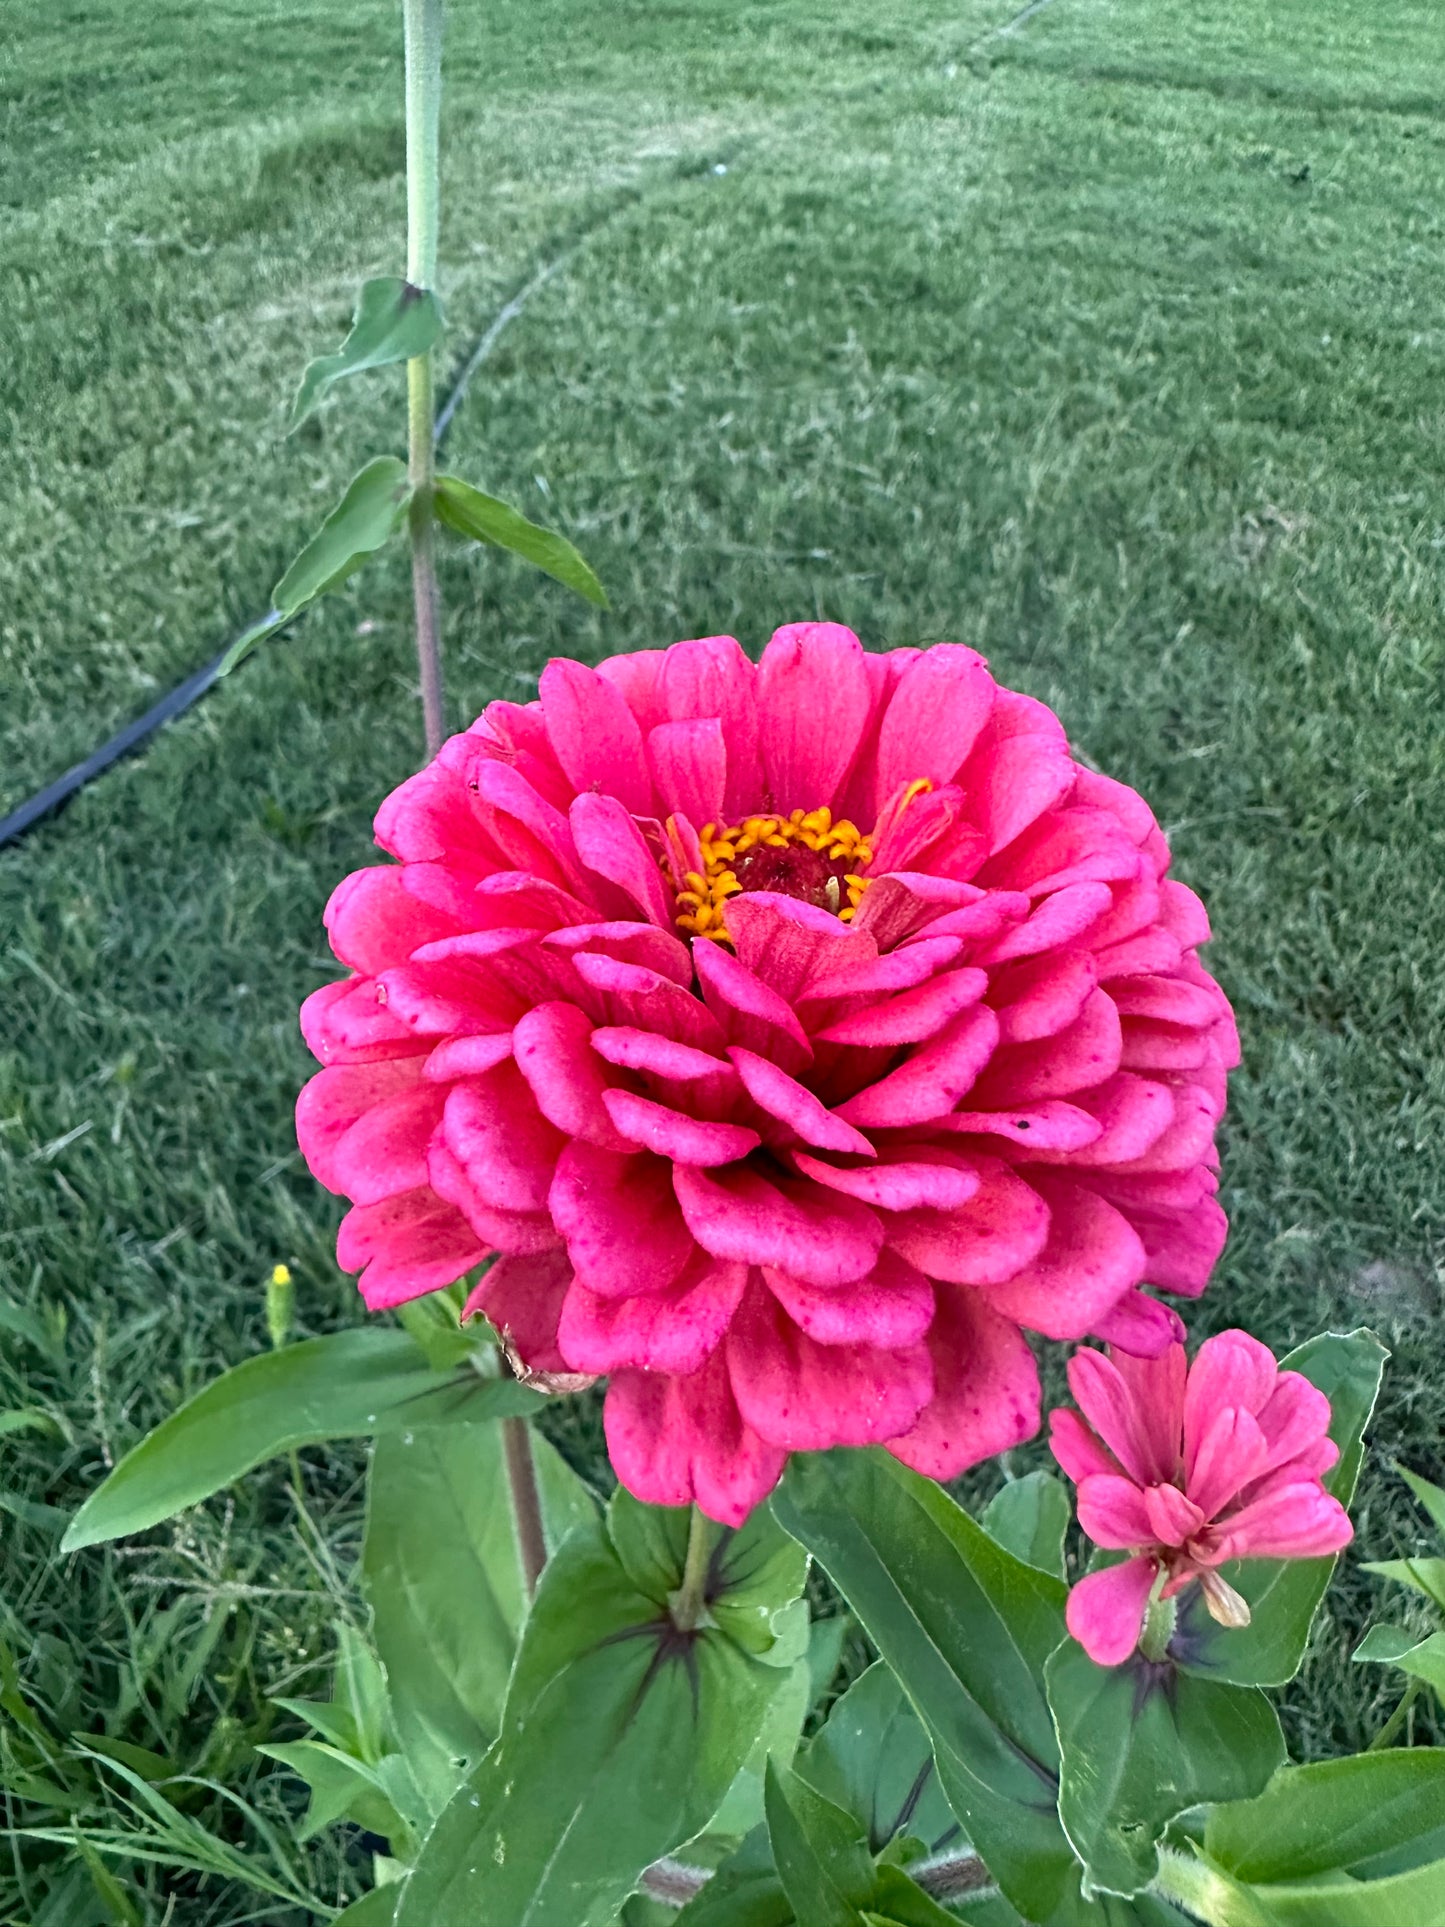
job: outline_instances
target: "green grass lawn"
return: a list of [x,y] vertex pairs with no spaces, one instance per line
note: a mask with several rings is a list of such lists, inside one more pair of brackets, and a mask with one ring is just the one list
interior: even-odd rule
[[[1223,1149],[1233,1239],[1196,1329],[1243,1323],[1280,1349],[1322,1327],[1372,1323],[1395,1350],[1357,1519],[1363,1555],[1415,1550],[1418,1522],[1387,1471],[1392,1455],[1441,1478],[1445,1156],[1445,132],[1432,1],[1058,0],[1009,32],[1010,1],[855,0],[506,0],[451,8],[442,265],[453,361],[537,266],[586,238],[499,344],[455,424],[452,465],[570,534],[612,593],[602,616],[508,560],[456,553],[444,562],[451,719],[528,692],[549,653],[600,655],[728,628],[756,647],[777,623],[816,613],[850,622],[873,645],[952,637],[984,649],[999,677],[1055,704],[1083,755],[1149,795],[1218,931],[1212,960],[1238,1007],[1245,1048]],[[0,1749],[23,1697],[58,1747],[78,1730],[244,1789],[271,1818],[295,1811],[295,1784],[251,1755],[275,1694],[323,1691],[337,1615],[354,1611],[360,1456],[309,1454],[301,1495],[282,1466],[136,1546],[56,1560],[58,1522],[129,1442],[220,1367],[264,1345],[263,1280],[289,1260],[308,1331],[357,1317],[330,1250],[337,1209],[299,1165],[290,1106],[309,1064],[294,1027],[299,999],[329,972],[319,913],[335,880],[367,857],[372,809],[419,756],[406,571],[399,561],[370,573],[0,862],[0,1409],[0,1563],[1,1660]],[[59,0],[15,27],[1,68],[0,395],[0,815],[218,649],[364,455],[400,445],[399,377],[352,383],[289,443],[284,410],[301,364],[343,333],[357,281],[402,261],[399,10],[378,0]],[[1362,1746],[1392,1703],[1389,1679],[1345,1659],[1383,1595],[1349,1558],[1285,1716],[1299,1754]],[[239,1882],[140,1866],[122,1871],[148,1924],[304,1920]],[[0,1842],[0,1921],[81,1927],[111,1919],[79,1861],[61,1878]],[[360,1848],[323,1839],[295,1858],[323,1901],[357,1891]],[[198,1786],[189,1813],[269,1865],[258,1829]],[[11,1823],[61,1824],[69,1813],[10,1789]],[[595,1417],[558,1414],[569,1444],[597,1467]]]

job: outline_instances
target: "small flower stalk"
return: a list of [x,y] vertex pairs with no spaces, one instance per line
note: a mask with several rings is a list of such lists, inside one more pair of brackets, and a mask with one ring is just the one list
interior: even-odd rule
[[1163,1659],[1178,1595],[1197,1583],[1211,1617],[1227,1628],[1249,1624],[1249,1605],[1221,1570],[1237,1560],[1312,1558],[1335,1554],[1353,1534],[1345,1509],[1321,1484],[1340,1454],[1329,1436],[1329,1399],[1298,1372],[1281,1371],[1268,1348],[1243,1331],[1230,1330],[1204,1342],[1191,1366],[1180,1343],[1149,1360],[1121,1351],[1080,1350],[1069,1363],[1069,1382],[1079,1411],[1062,1408],[1051,1413],[1051,1448],[1063,1471],[1076,1483],[1079,1523],[1097,1547],[1129,1552],[1128,1559],[1085,1576],[1070,1592],[1068,1629],[1099,1665],[1117,1666],[1139,1649],[1147,1659]]

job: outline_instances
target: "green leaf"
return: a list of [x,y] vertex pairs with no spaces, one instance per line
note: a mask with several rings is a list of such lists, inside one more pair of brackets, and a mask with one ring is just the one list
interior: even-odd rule
[[1204,1846],[1209,1859],[1234,1877],[1253,1883],[1298,1882],[1333,1870],[1364,1878],[1383,1862],[1394,1873],[1396,1857],[1422,1841],[1427,1849],[1423,1859],[1438,1858],[1445,1845],[1445,1749],[1419,1748],[1385,1750],[1282,1769],[1258,1798],[1212,1809],[1207,1820]]
[[1080,1870],[1060,1825],[1056,1809],[1059,1751],[1042,1684],[1045,1662],[1064,1637],[1065,1586],[1002,1549],[941,1489],[880,1452],[836,1451],[794,1457],[772,1504],[777,1518],[824,1566],[901,1685],[928,1733],[947,1800],[1010,1902],[1029,1919],[1061,1923],[1133,1919],[1133,1912],[1090,1908],[1080,1898]]
[[1353,1655],[1353,1661],[1391,1664],[1429,1685],[1445,1704],[1445,1632],[1434,1632],[1424,1637],[1400,1628],[1381,1625],[1370,1629]]
[[675,1927],[794,1927],[794,1914],[778,1875],[765,1827],[760,1824],[720,1866],[700,1892],[675,1917]]
[[391,1927],[400,1888],[393,1884],[376,1887],[333,1917],[330,1927]]
[[1191,1807],[1210,1802],[1246,1800],[1262,1791],[1286,1756],[1275,1709],[1260,1691],[1198,1678],[1138,1657],[1112,1669],[1096,1665],[1072,1639],[1051,1656],[1045,1676],[1061,1752],[1059,1811],[1065,1832],[1086,1869],[1086,1888],[1128,1895],[1146,1887],[1158,1871],[1157,1844],[1168,1821]]
[[305,369],[293,406],[289,430],[294,432],[338,380],[368,370],[421,356],[429,351],[443,332],[442,306],[435,294],[394,276],[370,278],[362,284],[351,329],[338,352],[313,359]]
[[872,1853],[879,1854],[897,1837],[906,1834],[921,1840],[930,1853],[961,1843],[961,1829],[939,1785],[928,1737],[896,1678],[880,1660],[868,1668],[833,1705],[826,1720],[798,1762],[798,1772],[821,1793],[854,1816],[864,1830]]
[[757,1641],[762,1625],[778,1626],[801,1589],[802,1562],[761,1512],[713,1553],[708,1594],[712,1624],[681,1634],[667,1612],[667,1598],[681,1583],[682,1563],[670,1523],[661,1537],[650,1530],[636,1501],[619,1492],[605,1522],[576,1527],[547,1566],[523,1632],[496,1745],[450,1803],[426,1841],[399,1905],[396,1927],[470,1927],[478,1921],[545,1927],[606,1927],[647,1866],[705,1828],[749,1753],[788,1674]]
[[143,1530],[210,1496],[268,1458],[309,1444],[458,1419],[502,1416],[534,1409],[539,1398],[511,1379],[483,1379],[470,1365],[446,1374],[431,1371],[415,1344],[403,1331],[362,1326],[251,1358],[212,1382],[135,1446],[81,1507],[66,1533],[61,1550],[70,1551]]
[[1429,1515],[1437,1530],[1445,1542],[1445,1491],[1404,1466],[1396,1466],[1397,1470]]
[[874,1884],[874,1863],[859,1822],[786,1769],[779,1770],[770,1761],[765,1782],[766,1819],[775,1866],[799,1927],[862,1927],[862,1908],[869,1898]]
[[1061,1579],[1065,1576],[1064,1539],[1072,1514],[1069,1496],[1061,1481],[1048,1472],[1036,1471],[1005,1484],[987,1506],[980,1522],[992,1538],[1021,1560]]
[[[1234,1684],[1278,1686],[1293,1678],[1302,1662],[1314,1616],[1334,1569],[1335,1557],[1281,1561],[1245,1561],[1225,1574],[1250,1604],[1252,1622],[1244,1628],[1222,1628],[1208,1616],[1198,1587],[1186,1594],[1169,1651],[1184,1669]],[[1310,1340],[1281,1361],[1282,1368],[1300,1372],[1331,1398],[1330,1435],[1342,1451],[1338,1464],[1324,1479],[1325,1486],[1347,1507],[1353,1497],[1363,1453],[1363,1433],[1371,1415],[1388,1352],[1371,1332],[1359,1330],[1347,1335],[1327,1334]]]
[[1404,1585],[1426,1597],[1441,1610],[1445,1610],[1445,1557],[1425,1557],[1361,1563],[1362,1570]]
[[593,571],[573,546],[559,535],[530,522],[517,510],[455,476],[443,475],[435,483],[435,506],[439,520],[464,537],[512,552],[598,607],[608,607],[606,594]]
[[304,1781],[312,1794],[306,1817],[296,1833],[297,1842],[306,1842],[335,1822],[346,1818],[391,1842],[406,1841],[405,1823],[383,1789],[376,1769],[334,1746],[322,1742],[305,1740],[297,1742],[256,1746],[256,1752],[287,1767]]
[[359,471],[317,533],[298,554],[272,591],[272,609],[233,641],[221,664],[219,675],[228,675],[257,645],[293,620],[311,601],[336,588],[390,540],[404,520],[413,493],[405,464],[394,456],[376,457]]
[[[388,1677],[394,1730],[438,1811],[496,1736],[527,1597],[509,1499],[502,1439],[495,1423],[443,1425],[389,1434],[376,1443],[370,1474],[362,1569],[378,1653]],[[532,1440],[548,1545],[553,1549],[573,1526],[596,1516],[596,1502],[547,1441],[535,1434]]]
[[81,1830],[77,1828],[73,1836],[75,1849],[85,1866],[95,1893],[107,1911],[108,1917],[122,1927],[145,1927],[138,1898],[111,1873]]

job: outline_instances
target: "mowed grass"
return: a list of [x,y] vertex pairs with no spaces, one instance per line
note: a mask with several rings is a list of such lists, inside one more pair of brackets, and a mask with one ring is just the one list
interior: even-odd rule
[[[507,560],[455,552],[444,561],[451,719],[529,692],[542,663],[731,629],[755,649],[779,622],[816,613],[852,623],[872,646],[951,636],[1059,709],[1082,755],[1148,794],[1216,924],[1212,961],[1236,1002],[1246,1047],[1223,1149],[1232,1243],[1194,1327],[1245,1324],[1279,1349],[1324,1327],[1371,1323],[1394,1349],[1359,1510],[1359,1556],[1389,1556],[1422,1543],[1389,1459],[1442,1477],[1441,1291],[1445,1236],[1445,793],[1441,697],[1445,532],[1445,124],[1438,105],[1438,23],[1425,0],[1378,12],[1344,0],[1055,2],[1008,33],[1009,4],[782,0],[729,7],[514,0],[451,10],[442,263],[451,363],[539,264],[578,249],[502,339],[455,423],[451,464],[566,531],[597,566],[614,605],[600,616]],[[27,1415],[0,1434],[0,1631],[52,1746],[98,1734],[247,1792],[271,1818],[297,1812],[296,1785],[254,1757],[275,1694],[323,1693],[337,1615],[354,1613],[360,1454],[309,1453],[299,1494],[281,1466],[139,1546],[57,1560],[58,1524],[110,1462],[189,1390],[265,1343],[262,1283],[279,1258],[295,1270],[306,1331],[358,1316],[330,1250],[338,1209],[299,1166],[290,1109],[307,1068],[294,1010],[330,969],[319,914],[334,881],[368,856],[371,812],[419,755],[405,567],[381,564],[22,845],[0,857],[0,1405]],[[0,555],[1,813],[210,655],[247,615],[363,456],[400,444],[398,380],[355,383],[288,443],[284,407],[301,364],[344,331],[355,282],[402,259],[399,27],[392,5],[59,2],[15,32],[0,79],[5,550]],[[1285,1717],[1299,1754],[1362,1746],[1392,1703],[1392,1680],[1346,1658],[1384,1594],[1348,1557]],[[82,1865],[18,1844],[0,1854],[0,1919],[77,1927],[110,1918]],[[222,1878],[141,1865],[123,1872],[148,1922],[302,1921],[304,1912]],[[358,1891],[367,1843],[332,1838],[301,1849],[279,1846],[321,1904]],[[276,1856],[254,1824],[198,1786],[187,1810],[275,1873]],[[70,1761],[85,1825],[115,1825],[123,1784]],[[594,1408],[557,1412],[564,1440],[601,1477]],[[68,1823],[69,1810],[8,1795],[12,1824]]]

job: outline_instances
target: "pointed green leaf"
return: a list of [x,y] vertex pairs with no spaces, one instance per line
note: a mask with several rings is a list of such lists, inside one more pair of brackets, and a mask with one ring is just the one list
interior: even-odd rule
[[[388,1677],[393,1728],[438,1810],[496,1736],[527,1597],[509,1498],[502,1440],[495,1423],[445,1425],[392,1433],[376,1443],[369,1480],[363,1571],[377,1648]],[[533,1447],[549,1548],[554,1550],[572,1527],[596,1516],[596,1503],[546,1440],[534,1434]]]
[[770,1761],[765,1779],[765,1802],[768,1831],[778,1875],[799,1927],[862,1927],[862,1909],[870,1897],[874,1882],[874,1864],[860,1823],[785,1768],[780,1770]]
[[1434,1632],[1424,1637],[1395,1627],[1381,1625],[1371,1628],[1353,1655],[1354,1661],[1392,1664],[1430,1686],[1445,1704],[1445,1632]]
[[[667,1614],[666,1597],[681,1584],[682,1560],[663,1556],[638,1528],[638,1503],[621,1494],[603,1523],[576,1527],[547,1566],[523,1632],[497,1743],[443,1813],[426,1841],[401,1899],[396,1927],[449,1927],[452,1922],[526,1922],[528,1927],[607,1927],[645,1868],[705,1827],[750,1751],[788,1671],[728,1634],[720,1607],[737,1591],[740,1627],[780,1622],[801,1583],[801,1561],[781,1548],[766,1514],[750,1525],[752,1557],[732,1561],[727,1540],[713,1559],[712,1624],[680,1634]],[[629,1553],[625,1564],[610,1527],[616,1527]]]
[[312,600],[338,586],[395,533],[403,521],[411,493],[406,465],[394,456],[376,457],[359,471],[318,532],[296,558],[272,591],[275,612],[287,620]]
[[1208,1816],[1204,1843],[1210,1860],[1238,1879],[1254,1883],[1295,1882],[1337,1870],[1360,1880],[1381,1869],[1392,1873],[1401,1869],[1400,1855],[1414,1854],[1414,1865],[1445,1855],[1445,1749],[1420,1747],[1371,1752],[1281,1770],[1262,1794],[1248,1801],[1214,1808]]
[[[1227,1570],[1228,1580],[1243,1594],[1251,1609],[1251,1624],[1242,1628],[1222,1628],[1208,1615],[1198,1587],[1185,1594],[1169,1653],[1187,1670],[1234,1684],[1272,1686],[1287,1683],[1300,1668],[1315,1614],[1334,1569],[1335,1557],[1281,1561],[1246,1561]],[[1347,1335],[1327,1334],[1308,1341],[1281,1361],[1282,1368],[1300,1372],[1332,1400],[1330,1435],[1342,1451],[1340,1459],[1323,1483],[1347,1507],[1353,1497],[1363,1453],[1363,1433],[1372,1413],[1387,1352],[1371,1331],[1359,1330]]]
[[1069,1496],[1061,1481],[1048,1472],[1036,1471],[1005,1484],[985,1509],[981,1523],[990,1536],[1021,1560],[1061,1579],[1065,1574],[1064,1539],[1072,1514]]
[[822,1794],[854,1816],[864,1828],[872,1853],[879,1854],[899,1835],[912,1835],[933,1854],[961,1842],[961,1829],[940,1788],[928,1737],[895,1677],[880,1660],[868,1668],[833,1705],[827,1719],[798,1761],[797,1772]]
[[290,432],[304,421],[338,380],[368,370],[418,357],[428,352],[442,334],[443,320],[441,305],[435,294],[394,276],[370,278],[362,285],[349,334],[338,351],[312,360],[305,370],[292,409]]
[[435,486],[436,513],[441,521],[462,536],[513,552],[596,606],[608,607],[606,594],[591,568],[571,544],[559,535],[531,523],[519,511],[452,475],[439,476]]
[[77,1512],[62,1545],[66,1552],[137,1532],[207,1498],[265,1460],[287,1450],[333,1439],[371,1435],[383,1430],[467,1418],[496,1417],[535,1409],[539,1398],[511,1379],[484,1379],[469,1365],[447,1374],[434,1372],[405,1332],[378,1327],[361,1327],[306,1341],[247,1360],[204,1388],[131,1450]]
[[382,1793],[375,1769],[335,1747],[322,1742],[305,1740],[298,1742],[257,1746],[256,1752],[285,1766],[303,1780],[312,1794],[306,1816],[295,1837],[303,1844],[340,1819],[348,1819],[392,1843],[404,1832],[404,1823],[389,1799]]
[[1398,1471],[1414,1495],[1428,1513],[1433,1523],[1445,1543],[1445,1490],[1403,1466],[1397,1466]]
[[1424,1596],[1440,1609],[1445,1610],[1445,1557],[1427,1557],[1368,1562],[1363,1562],[1360,1569],[1403,1585]]
[[1245,1800],[1262,1791],[1286,1755],[1277,1715],[1261,1691],[1198,1678],[1138,1657],[1113,1669],[1097,1665],[1070,1639],[1050,1658],[1045,1676],[1061,1752],[1059,1812],[1067,1836],[1085,1866],[1088,1886],[1128,1896],[1147,1886],[1158,1870],[1157,1844],[1168,1821],[1191,1807],[1211,1802]]
[[391,1927],[400,1887],[393,1884],[376,1887],[332,1918],[331,1927]]

